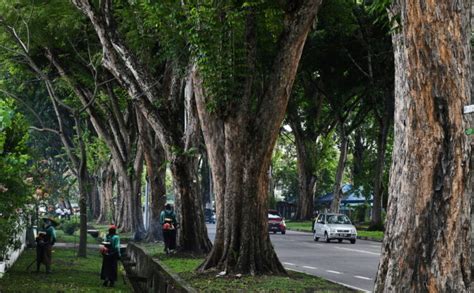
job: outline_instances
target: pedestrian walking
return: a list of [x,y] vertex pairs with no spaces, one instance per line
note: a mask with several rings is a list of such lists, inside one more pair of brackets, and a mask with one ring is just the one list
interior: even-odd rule
[[160,223],[162,227],[165,246],[164,250],[167,254],[176,249],[176,229],[177,223],[176,216],[174,212],[171,204],[166,204],[164,210],[160,214]]
[[104,247],[100,249],[103,256],[103,259],[101,271],[101,280],[104,280],[103,286],[108,287],[113,287],[117,279],[118,261],[121,255],[120,252],[120,238],[117,234],[117,229],[115,225],[111,225],[106,236],[105,241],[102,243]]

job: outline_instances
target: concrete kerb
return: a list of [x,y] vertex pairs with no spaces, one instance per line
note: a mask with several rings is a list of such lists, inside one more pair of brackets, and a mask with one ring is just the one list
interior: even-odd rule
[[[378,243],[384,242],[381,240],[369,237],[363,236],[357,236],[357,239],[371,241],[376,242],[380,242]],[[295,231],[300,232],[308,233],[311,234],[311,232],[307,230],[301,229],[291,229],[287,228],[287,230]]]
[[[135,292],[187,292],[191,293],[198,292],[180,277],[174,273],[156,258],[154,258],[149,255],[138,245],[134,243],[129,243],[126,250],[126,257],[121,259],[125,259],[129,261],[123,262],[127,275],[127,277],[130,281]],[[129,266],[128,267],[127,262],[133,265]]]

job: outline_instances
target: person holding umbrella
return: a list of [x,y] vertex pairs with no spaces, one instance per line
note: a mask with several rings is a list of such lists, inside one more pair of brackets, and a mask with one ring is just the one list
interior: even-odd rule
[[117,229],[115,225],[110,225],[108,233],[104,242],[102,242],[103,248],[101,248],[101,252],[103,256],[103,259],[101,271],[101,280],[104,280],[103,286],[108,287],[106,286],[113,287],[117,277],[118,261],[120,257],[120,238],[116,232]]
[[36,239],[37,245],[37,272],[39,272],[41,263],[45,265],[46,269],[46,273],[51,273],[52,251],[52,247],[56,241],[56,232],[54,226],[58,225],[54,219],[50,218],[43,218],[44,226],[43,232],[41,231]]

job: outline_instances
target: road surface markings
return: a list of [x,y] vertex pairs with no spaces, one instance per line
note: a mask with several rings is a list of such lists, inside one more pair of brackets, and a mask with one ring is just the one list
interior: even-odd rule
[[293,266],[297,266],[295,264],[286,262],[283,262],[283,264]]
[[303,266],[303,268],[312,269],[318,269],[316,267],[308,266]]
[[[325,279],[330,281],[347,287],[363,292],[368,292],[370,293],[371,291],[354,286],[348,284],[335,280],[325,277],[324,277]],[[285,267],[285,269],[298,272],[305,273],[304,271],[300,271],[293,268],[287,267]]]
[[370,278],[356,275],[355,277],[354,275],[355,278],[367,280],[373,280]]
[[335,246],[336,249],[344,250],[349,251],[364,253],[368,254],[375,255],[379,256],[381,254],[379,253],[378,253],[362,250],[346,248]]
[[340,272],[331,270],[327,270],[325,271],[331,273],[336,274],[343,274]]

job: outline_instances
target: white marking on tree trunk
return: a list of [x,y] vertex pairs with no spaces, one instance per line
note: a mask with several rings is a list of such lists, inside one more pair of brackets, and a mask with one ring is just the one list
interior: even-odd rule
[[375,255],[379,256],[381,254],[379,253],[378,253],[362,250],[346,248],[335,246],[336,249],[351,251],[356,252],[364,253],[368,254]]
[[295,266],[295,264],[286,262],[283,262],[283,264],[293,266]]
[[354,275],[355,278],[367,280],[373,280],[370,278],[356,275],[355,277]]
[[318,269],[316,267],[308,266],[303,266],[303,268],[314,269]]
[[469,106],[464,106],[464,114],[466,114],[473,113],[474,111],[474,105],[467,105]]
[[343,274],[340,272],[331,270],[327,270],[325,271],[331,273],[336,274]]

